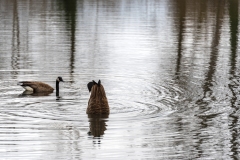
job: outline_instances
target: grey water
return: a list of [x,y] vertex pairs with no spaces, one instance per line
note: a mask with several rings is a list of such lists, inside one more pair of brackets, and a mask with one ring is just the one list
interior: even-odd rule
[[[2,159],[115,159],[239,159],[240,152],[239,143],[240,86],[239,11],[239,0],[152,0],[121,0],[117,1],[105,0],[0,0],[0,154]],[[86,110],[89,97],[87,82],[101,79],[109,102],[111,114],[104,117],[92,117],[86,114]],[[56,92],[48,95],[28,95],[22,94],[24,89],[17,85],[17,81],[28,80],[41,81],[47,83],[55,88],[55,81],[58,76],[62,76],[65,82],[60,84],[60,98],[56,98]]]

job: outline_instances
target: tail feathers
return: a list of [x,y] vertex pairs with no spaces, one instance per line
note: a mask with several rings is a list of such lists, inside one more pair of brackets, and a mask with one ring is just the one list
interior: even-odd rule
[[33,92],[34,90],[30,84],[29,86],[27,81],[20,81],[22,82],[18,82],[17,85],[19,85],[25,89],[26,91],[30,91]]
[[100,86],[101,85],[101,81],[99,80],[98,82],[98,86]]
[[19,82],[16,84],[22,86],[24,84],[21,82]]

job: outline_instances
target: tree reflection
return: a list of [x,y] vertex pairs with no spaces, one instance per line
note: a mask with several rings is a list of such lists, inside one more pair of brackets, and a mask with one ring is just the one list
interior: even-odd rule
[[211,87],[213,86],[213,77],[215,73],[217,64],[219,50],[218,48],[220,40],[221,30],[224,14],[224,11],[225,1],[223,0],[219,1],[218,0],[217,6],[218,4],[217,9],[215,27],[212,37],[211,48],[210,58],[208,70],[206,74],[203,86],[203,98],[198,101],[199,102],[203,102],[204,98],[208,97],[215,98],[210,96],[212,96],[212,91]]
[[[215,14],[216,15],[214,20],[212,36],[211,35],[210,56],[209,61],[203,82],[202,88],[203,92],[199,93],[200,98],[198,98],[197,102],[198,112],[199,114],[194,113],[200,121],[195,123],[199,123],[199,126],[197,134],[192,136],[197,140],[194,150],[198,152],[196,157],[201,158],[206,150],[201,146],[208,144],[203,137],[204,133],[203,131],[209,130],[212,126],[208,124],[218,117],[220,113],[204,114],[212,107],[209,107],[210,102],[213,102],[215,98],[213,94],[213,90],[212,88],[215,82],[214,77],[216,73],[216,69],[218,61],[219,55],[220,38],[221,38],[222,31],[221,31],[223,23],[225,6],[227,5],[225,0],[206,2],[200,3],[200,2],[180,0],[181,1],[174,1],[175,10],[177,10],[177,15],[175,15],[177,18],[176,23],[177,29],[177,45],[176,68],[175,75],[178,80],[182,77],[184,77],[180,74],[184,72],[184,63],[181,62],[186,61],[184,53],[183,46],[185,39],[192,42],[194,47],[200,44],[200,43],[197,43],[190,38],[186,38],[184,34],[189,29],[193,35],[196,40],[200,35],[205,40],[208,38],[206,34],[201,33],[195,32],[186,26],[196,26],[197,30],[204,25],[208,29],[210,21],[206,18],[206,23],[201,22],[205,14]],[[183,136],[186,129],[182,130],[183,126],[179,121],[178,123],[179,127],[179,131],[183,131]],[[211,5],[211,8],[217,9],[208,13],[207,5]],[[186,80],[181,80],[187,89],[189,85]],[[197,15],[198,13],[197,22],[193,22],[197,19],[193,16]],[[202,48],[207,48],[208,44],[204,47],[198,46]],[[194,53],[191,58],[196,58]],[[196,52],[196,49],[194,48],[192,52]],[[193,3],[197,3],[199,5],[193,5]],[[191,63],[189,67],[194,67]],[[193,71],[188,71],[191,75]],[[188,81],[193,82],[193,78]],[[197,69],[196,72],[200,72]],[[194,130],[197,128],[191,128]],[[205,43],[204,40],[202,43]],[[197,13],[196,8],[198,11]]]
[[230,37],[231,51],[230,60],[231,66],[230,73],[234,75],[235,74],[236,64],[237,53],[238,43],[238,17],[239,19],[238,12],[238,0],[231,0],[233,1],[229,1],[229,7],[230,29]]
[[70,2],[67,0],[63,0],[64,7],[65,13],[65,21],[67,25],[67,30],[71,31],[70,32],[70,41],[71,45],[70,52],[71,53],[70,60],[70,72],[72,78],[73,76],[74,70],[75,54],[75,50],[76,32],[76,28],[77,10],[77,1],[75,0],[71,0],[71,2]]
[[[221,30],[222,22],[224,16],[224,12],[225,0],[220,0],[222,1],[218,1],[216,5],[217,5],[216,10],[217,8],[216,15],[215,28],[213,32],[212,38],[211,47],[210,59],[207,74],[206,72],[203,86],[203,97],[197,101],[198,106],[199,105],[201,112],[201,113],[205,112],[211,108],[207,106],[209,102],[208,99],[204,99],[207,98],[214,99],[213,95],[212,97],[212,92],[213,92],[211,87],[213,86],[213,81],[214,83],[213,77],[215,74],[218,58],[219,52],[218,48],[220,41]],[[218,114],[217,112],[216,114],[204,115],[198,115],[198,118],[201,119],[200,125],[201,123],[201,128],[203,131],[205,127],[206,128],[210,127],[208,124],[208,122],[213,120]],[[201,144],[202,144],[204,140],[200,137],[199,138],[199,143],[198,141],[199,146],[197,146],[198,151]],[[198,158],[202,157],[203,152],[199,152]]]
[[236,116],[237,112],[239,109],[237,102],[237,98],[238,90],[235,89],[239,87],[239,83],[236,83],[236,80],[240,78],[236,72],[237,53],[238,41],[238,17],[239,19],[238,7],[239,3],[238,0],[232,0],[230,1],[229,2],[229,12],[230,22],[229,20],[230,26],[230,42],[231,46],[230,63],[231,64],[230,71],[230,75],[229,79],[230,81],[229,88],[232,94],[231,102],[232,112],[229,116],[231,117],[229,126],[231,131],[232,136],[230,141],[232,142],[231,147],[230,147],[233,154],[231,157],[234,159],[237,159],[238,153],[238,145],[239,147],[238,140],[239,131],[238,128],[238,116]]
[[[19,69],[18,65],[19,61],[18,63],[19,58],[20,54],[19,56],[20,48],[20,36],[19,23],[18,8],[18,4],[17,0],[14,0],[13,3],[13,18],[12,35],[12,48],[11,65],[13,70]],[[15,76],[18,72],[16,71],[12,74]]]
[[178,27],[178,39],[177,44],[178,42],[177,49],[177,56],[176,73],[177,79],[179,79],[180,69],[181,65],[182,53],[183,34],[185,29],[185,25],[186,11],[186,1],[184,0],[179,1],[181,2],[177,2],[177,7],[179,10],[179,25],[177,25]]

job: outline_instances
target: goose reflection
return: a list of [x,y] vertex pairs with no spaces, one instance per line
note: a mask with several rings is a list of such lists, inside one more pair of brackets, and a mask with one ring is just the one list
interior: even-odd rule
[[88,114],[89,122],[89,130],[88,134],[89,136],[98,137],[102,137],[100,136],[104,135],[105,130],[107,130],[106,123],[108,120],[108,114],[103,114],[99,115],[93,114]]
[[28,90],[24,91],[19,95],[17,96],[22,97],[35,96],[47,96],[53,92],[45,92],[35,93],[31,91],[26,91]]

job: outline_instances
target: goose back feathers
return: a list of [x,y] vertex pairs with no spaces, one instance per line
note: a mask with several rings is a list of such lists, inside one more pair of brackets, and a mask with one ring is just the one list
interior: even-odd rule
[[88,105],[86,113],[89,114],[109,114],[110,111],[109,110],[108,100],[107,99],[103,85],[102,86],[100,79],[97,84],[95,81],[89,82],[87,86],[88,86],[89,92],[91,92],[90,99],[89,97]]
[[22,81],[18,83],[21,86],[26,90],[29,91],[33,91],[34,93],[45,92],[53,92],[54,90],[51,86],[45,83],[37,81]]

